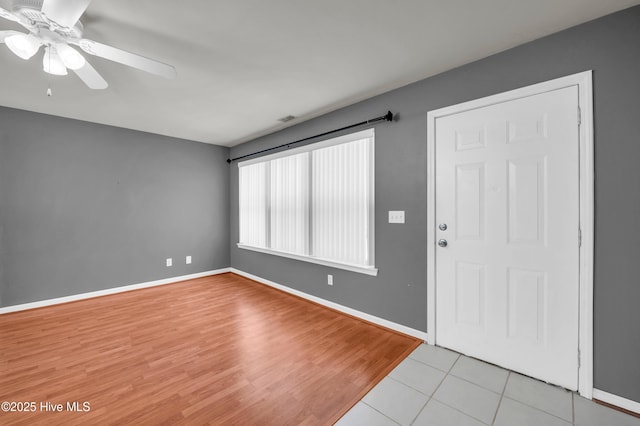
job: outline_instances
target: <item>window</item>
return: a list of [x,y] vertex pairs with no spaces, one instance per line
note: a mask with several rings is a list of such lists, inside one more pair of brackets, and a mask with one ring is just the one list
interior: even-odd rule
[[374,129],[363,131],[260,158],[239,163],[239,247],[374,275],[378,274],[374,261]]

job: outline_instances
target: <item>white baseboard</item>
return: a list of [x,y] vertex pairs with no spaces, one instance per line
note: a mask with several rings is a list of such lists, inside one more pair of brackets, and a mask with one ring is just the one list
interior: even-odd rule
[[398,332],[426,341],[428,333],[390,321],[332,302],[303,292],[240,270],[233,268],[229,268],[231,272],[269,286],[300,297],[344,313]]
[[101,290],[62,297],[40,301],[5,307],[0,308],[0,314],[3,314],[31,309],[59,304],[101,296],[120,293],[140,289],[164,285],[186,280],[225,273],[230,272],[230,268],[219,269],[169,278],[153,281],[117,287]]
[[640,402],[638,402],[631,400],[594,388],[593,391],[593,398],[604,402],[627,410],[636,413],[640,414]]
[[151,287],[159,286],[196,278],[231,272],[311,301],[361,319],[417,338],[426,341],[428,336],[425,332],[390,321],[329,301],[256,276],[234,268],[223,268],[219,269],[163,279],[154,281],[123,286],[40,301],[4,307],[0,308],[0,315],[8,313],[32,309],[86,299]]

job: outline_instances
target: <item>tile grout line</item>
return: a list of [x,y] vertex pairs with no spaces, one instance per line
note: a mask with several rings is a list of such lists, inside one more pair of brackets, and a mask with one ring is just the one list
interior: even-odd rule
[[432,400],[434,395],[449,374],[453,367],[457,362],[461,357],[460,353],[455,360],[451,365],[447,372],[428,364],[422,362],[416,359],[410,358],[415,361],[428,366],[437,370],[446,373],[433,391],[424,405],[418,412],[412,420],[410,424],[413,424],[418,417],[426,407],[428,403]]
[[[451,368],[447,371],[442,370],[432,365],[428,364],[416,359],[410,358],[413,360],[421,363],[437,370],[445,373],[446,375],[445,377],[449,375],[463,381],[491,392],[495,394],[499,395],[500,393],[486,387],[477,383],[473,382],[468,379],[459,376],[452,373],[453,365],[454,367],[458,360],[457,358]],[[489,366],[497,368],[511,374],[511,371],[502,367],[492,364],[486,362],[481,360],[477,360]],[[475,359],[462,354],[459,354],[458,358],[462,358],[464,356],[470,359]],[[509,375],[506,379],[508,380]]]
[[[551,384],[535,378],[527,376],[522,374],[476,358],[467,357],[495,367],[503,370],[508,373],[507,380],[504,385],[498,407],[498,410],[504,398],[506,398],[543,413],[556,418],[564,422],[570,422],[573,426],[575,423],[574,396],[578,396],[576,392],[564,388],[560,386]],[[512,374],[516,374],[531,380],[568,392],[571,394],[572,412],[572,420],[569,421],[558,415],[539,407],[534,406],[517,398],[504,396],[508,382]],[[451,376],[494,393],[497,394],[499,393],[464,378],[451,373]],[[494,423],[497,416],[497,410],[493,421]],[[460,354],[460,357],[467,356],[463,354]]]
[[[460,377],[454,374],[450,374],[450,376],[470,384],[497,395],[501,395],[500,393],[486,387],[477,383],[471,381],[462,377]],[[508,373],[510,373],[510,371],[508,370],[504,370]],[[509,375],[508,377],[507,375],[507,381],[508,379]],[[504,393],[504,388],[503,391]]]
[[[502,369],[508,373],[506,380],[501,393],[499,393],[452,373],[453,368],[462,357],[467,355],[462,354],[458,354],[458,358],[454,362],[450,368],[446,372],[432,365],[410,357],[409,358],[415,361],[433,368],[441,372],[445,372],[445,376],[429,398],[427,403],[433,399],[438,402],[446,406],[467,416],[483,422],[479,419],[473,417],[457,408],[438,400],[433,397],[444,380],[449,376],[450,376],[498,395],[500,395],[500,399],[491,424],[495,423],[499,409],[505,397],[513,400],[530,408],[556,418],[567,423],[566,419],[540,408],[533,406],[518,399],[510,398],[505,396],[506,387],[512,374],[518,374],[510,370],[495,365],[495,367]],[[574,392],[569,391],[572,395],[571,399],[572,407],[572,418],[571,425],[575,426]],[[392,378],[396,381],[401,383],[421,393],[423,393],[399,380]],[[534,379],[532,380],[541,381],[538,379]],[[486,361],[478,360],[485,363]],[[494,365],[488,363],[488,365]]]
[[[430,395],[425,394],[424,392],[406,383],[398,378],[391,376],[392,371],[384,378],[388,378],[393,380],[421,394],[429,397],[429,400],[435,391]],[[448,373],[427,364],[422,363],[422,364],[427,366],[433,368],[439,372],[444,373],[445,375],[441,381],[440,383],[447,377]],[[436,389],[437,391],[437,386]]]
[[432,395],[431,397],[430,395],[428,399],[423,406],[414,417],[411,421],[409,425],[413,425],[416,420],[424,410],[428,404],[432,399]]
[[503,387],[502,393],[501,393],[499,402],[495,412],[492,420],[490,424],[494,426],[495,420],[496,422],[497,415],[503,401],[505,392],[511,376],[511,371],[507,370],[508,372],[507,378]]
[[[410,359],[419,363],[423,365],[425,365],[443,373],[448,374],[451,370],[453,366],[448,369],[449,370],[444,370],[440,368],[423,361],[419,360],[420,359],[411,358],[411,356],[408,356],[407,359]],[[450,352],[457,354],[459,359],[462,355],[452,351]],[[457,361],[457,357],[454,363],[454,365]]]
[[[384,378],[387,378],[407,387],[410,389],[415,391],[422,395],[424,395],[428,397],[427,401],[425,403],[418,411],[418,412],[411,421],[410,424],[412,424],[424,409],[428,403],[432,398],[432,395],[428,395],[421,391],[405,383],[404,382],[389,375],[388,375]],[[447,377],[446,373],[442,380]],[[440,371],[442,370],[437,370]],[[435,389],[434,392],[435,394]]]
[[431,398],[431,395],[428,395],[421,391],[398,379],[389,375],[388,374],[385,378],[391,379],[392,380],[409,388],[410,389],[415,391],[430,398]]
[[[507,377],[501,394],[495,391],[477,383],[475,383],[465,378],[457,376],[451,372],[458,360],[456,360],[456,361],[449,371],[445,377],[450,376],[474,386],[500,396],[499,402],[491,424],[495,421],[495,417],[497,416],[497,411],[499,407],[502,400],[511,371],[505,369],[501,367],[495,366],[496,367],[503,370],[507,372]],[[469,417],[477,420],[484,424],[486,424],[483,421],[464,412],[457,408],[443,402],[436,400],[440,403],[461,413]],[[460,359],[467,355],[460,354],[458,359]],[[475,359],[473,358],[466,357],[470,359]],[[486,363],[488,365],[494,365]]]
[[566,420],[566,419],[555,414],[549,412],[537,407],[533,406],[528,403],[522,401],[513,397],[510,397],[506,396],[503,398],[509,399],[524,406],[552,417],[554,417],[560,420],[565,423],[570,423],[568,424],[573,425],[574,424],[570,421]]
[[546,411],[548,409],[535,406],[530,403],[516,397],[512,396],[505,396],[502,398],[506,398],[516,402],[532,409],[543,413],[549,416],[554,417],[566,423],[570,423],[573,426],[575,422],[573,398],[576,392],[571,391],[560,386],[551,384],[532,377],[526,376],[514,371],[509,370],[509,377],[513,374],[515,374],[536,382],[544,384],[546,386],[559,389],[563,391],[571,394],[572,416],[572,420],[568,420],[565,418],[550,411]]
[[362,400],[359,401],[363,403],[363,404],[377,412],[381,415],[389,420],[394,423],[398,425],[400,425],[400,423],[399,423],[385,414],[380,411],[371,405],[370,405]]
[[[454,362],[436,389],[434,390],[433,395],[434,395],[446,378],[450,376],[455,378],[466,382],[491,392],[490,390],[483,387],[459,378],[456,376],[451,374],[452,369],[462,357],[467,355],[462,354],[458,354],[458,358]],[[436,400],[432,395],[431,399],[433,399],[439,403],[451,409],[460,413],[465,416],[473,419],[478,421],[483,424],[487,424],[485,422],[471,415],[464,412],[459,409],[448,404],[442,401]],[[496,395],[498,393],[492,392]]]
[[[428,395],[401,380],[387,375],[388,378],[428,397],[427,400],[411,421],[410,424],[414,424],[417,419],[423,412],[429,403],[433,400],[465,416],[476,420],[485,425],[483,421],[462,411],[459,409],[439,400],[434,397],[437,392],[441,387],[444,381],[450,376],[493,393],[500,396],[498,404],[492,420],[488,425],[495,425],[499,411],[506,397],[507,398],[533,410],[555,418],[563,422],[570,422],[570,425],[576,426],[576,402],[577,393],[549,383],[545,383],[538,379],[532,378],[525,376],[524,377],[567,391],[571,394],[571,421],[543,409],[529,404],[516,398],[506,396],[506,389],[513,374],[519,374],[510,370],[495,366],[504,370],[508,373],[501,393],[499,393],[452,373],[455,366],[465,355],[451,351],[457,354],[457,356],[451,365],[446,371],[420,359],[412,358],[410,354],[407,358],[418,363],[432,368],[445,374],[432,393]],[[394,420],[367,403],[362,401],[367,406],[382,415],[396,424],[399,424]]]
[[[414,358],[411,358],[411,354],[405,359],[410,359],[421,364],[429,367],[445,374],[430,396],[421,391],[402,381],[391,376],[392,371],[385,377],[408,388],[428,397],[428,398],[424,405],[419,409],[417,413],[411,421],[410,424],[413,424],[417,418],[424,409],[431,399],[433,399],[433,395],[444,381],[455,364],[461,356],[459,353],[457,357],[448,370],[449,371],[444,371],[432,365],[423,362]],[[365,396],[359,401],[361,402],[393,422],[399,424],[398,422],[383,413],[376,408],[369,404],[364,401]]]
[[448,404],[444,402],[434,399],[437,402],[451,409],[460,413],[466,417],[470,418],[479,422],[484,425],[490,426],[482,420],[469,414],[464,412],[459,409]]

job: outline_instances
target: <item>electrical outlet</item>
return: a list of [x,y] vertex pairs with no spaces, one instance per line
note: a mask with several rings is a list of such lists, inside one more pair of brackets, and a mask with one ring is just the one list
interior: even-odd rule
[[405,212],[403,211],[389,211],[388,214],[389,214],[388,221],[390,223],[395,223],[404,224],[405,222]]
[[186,264],[191,264],[192,262],[192,256],[186,256]]
[[327,275],[327,284],[332,286],[333,284],[333,275],[329,275],[331,274]]
[[166,265],[167,267],[171,267],[172,265],[172,258],[167,258],[166,261]]

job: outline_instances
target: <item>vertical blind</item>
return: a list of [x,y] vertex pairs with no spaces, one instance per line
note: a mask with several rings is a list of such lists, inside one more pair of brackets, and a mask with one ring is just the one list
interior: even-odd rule
[[300,254],[308,254],[308,208],[309,202],[308,185],[308,153],[289,156],[272,160],[270,166],[270,226],[271,234],[270,249]]
[[311,259],[316,259],[367,268],[374,267],[373,244],[374,185],[373,172],[373,157],[374,131],[370,129],[289,151],[239,163],[239,179],[240,247],[264,249],[274,254],[285,253]]
[[370,178],[368,170],[370,161],[369,156],[369,144],[367,138],[312,151],[312,168],[313,172],[312,183],[312,215],[313,219],[312,228],[313,241],[312,252],[314,256],[352,264],[369,265],[369,194]]
[[265,247],[267,240],[267,219],[266,191],[265,180],[267,175],[266,171],[268,163],[257,163],[239,169],[239,189],[240,233],[240,240],[246,244],[259,247]]

